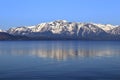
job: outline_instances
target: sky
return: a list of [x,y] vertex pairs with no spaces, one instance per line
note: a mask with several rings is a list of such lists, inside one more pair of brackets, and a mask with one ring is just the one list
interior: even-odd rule
[[0,29],[9,29],[10,27],[27,26],[36,25],[43,22],[48,22],[56,20],[66,20],[72,22],[92,22],[96,23],[107,24],[120,25],[120,0],[0,0]]

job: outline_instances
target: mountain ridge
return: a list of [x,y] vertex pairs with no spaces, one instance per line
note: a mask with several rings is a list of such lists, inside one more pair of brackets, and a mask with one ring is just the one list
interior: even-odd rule
[[13,28],[11,28],[6,31],[5,32],[11,35],[16,36],[22,36],[27,37],[26,40],[28,37],[28,41],[29,39],[36,40],[36,39],[39,40],[49,39],[52,40],[67,39],[67,40],[71,39],[80,40],[120,40],[120,26],[114,26],[109,24],[103,25],[105,24],[88,23],[73,22],[69,22],[65,20],[55,20],[57,21],[43,23],[33,26],[25,26]]

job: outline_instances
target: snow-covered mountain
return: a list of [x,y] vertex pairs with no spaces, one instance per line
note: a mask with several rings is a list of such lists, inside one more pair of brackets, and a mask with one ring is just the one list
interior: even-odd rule
[[88,23],[73,22],[69,22],[65,20],[58,20],[51,22],[43,23],[33,26],[24,26],[15,28],[11,28],[6,32],[8,33],[15,36],[25,36],[33,38],[38,38],[42,39],[40,38],[53,39],[51,38],[57,39],[61,38],[76,39],[102,39],[106,38],[106,36],[110,38],[111,34],[113,35],[117,35],[120,36],[120,27],[118,26],[114,26],[109,24],[103,25],[104,24]]
[[19,35],[29,35],[31,33],[39,33],[37,32],[41,33],[46,32],[50,32],[54,34],[60,34],[67,31],[71,33],[69,34],[73,34],[73,31],[72,30],[76,27],[76,23],[70,23],[64,20],[61,20],[57,21],[45,23],[42,23],[35,26],[21,27],[16,28],[12,28],[8,30],[8,33],[17,35],[21,34]]

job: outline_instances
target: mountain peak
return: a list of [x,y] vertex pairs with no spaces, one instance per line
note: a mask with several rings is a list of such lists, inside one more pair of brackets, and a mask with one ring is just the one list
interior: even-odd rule
[[64,22],[64,23],[69,21],[65,20],[56,20],[53,22],[58,22],[59,23]]

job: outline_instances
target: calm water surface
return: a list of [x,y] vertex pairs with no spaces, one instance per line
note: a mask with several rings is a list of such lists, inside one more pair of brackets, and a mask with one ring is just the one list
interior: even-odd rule
[[120,80],[120,42],[118,41],[5,41],[1,41],[0,44],[0,80]]

